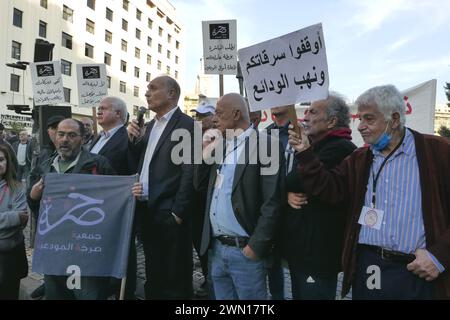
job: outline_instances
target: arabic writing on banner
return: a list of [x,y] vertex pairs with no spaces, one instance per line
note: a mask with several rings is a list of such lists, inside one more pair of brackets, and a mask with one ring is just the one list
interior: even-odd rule
[[135,200],[131,192],[133,184],[137,181],[137,175],[131,176],[110,176],[79,174],[67,174],[51,173],[44,177],[45,187],[40,206],[32,268],[34,272],[51,275],[66,275],[67,266],[75,265],[80,266],[81,276],[109,276],[120,278],[125,277],[134,212]]
[[107,87],[106,68],[105,64],[77,64],[77,76],[79,99],[79,107],[94,107],[98,105],[103,98],[107,96]]
[[218,21],[202,21],[203,41],[204,67],[205,74],[237,74],[237,34],[236,20],[222,20]]
[[65,102],[62,78],[61,73],[60,61],[49,61],[43,62],[31,63],[31,70],[33,93],[34,103],[36,106],[45,105],[53,105],[63,103]]
[[256,45],[238,50],[238,54],[251,111],[263,110],[268,108],[324,99],[327,97],[329,84],[327,61],[322,25],[317,24],[277,38],[266,41]]

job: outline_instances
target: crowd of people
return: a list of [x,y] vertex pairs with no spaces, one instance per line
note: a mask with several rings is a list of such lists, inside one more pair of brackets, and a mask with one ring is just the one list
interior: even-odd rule
[[[139,182],[133,186],[132,193],[137,198],[132,236],[142,240],[145,258],[145,299],[191,299],[194,293],[213,299],[285,299],[283,265],[289,268],[293,299],[335,299],[338,273],[344,271],[342,296],[346,296],[351,286],[353,299],[450,299],[450,277],[447,271],[450,264],[450,143],[443,138],[422,134],[406,127],[403,97],[393,85],[370,88],[356,100],[360,122],[358,129],[366,145],[358,149],[351,141],[349,108],[343,97],[331,91],[327,99],[312,102],[300,126],[294,126],[288,112],[291,106],[271,108],[273,123],[266,129],[258,128],[261,112],[250,112],[246,99],[237,93],[224,94],[215,106],[205,103],[198,107],[193,118],[183,113],[178,106],[181,91],[178,82],[169,76],[160,76],[150,81],[146,94],[148,109],[155,113],[153,120],[143,125],[135,119],[129,121],[126,103],[118,97],[105,97],[97,107],[97,121],[102,130],[96,137],[92,132],[93,122],[88,118],[77,120],[55,115],[46,122],[51,144],[42,148],[38,158],[32,162],[24,132],[12,146],[0,139],[0,299],[17,299],[20,279],[28,275],[22,229],[28,222],[27,207],[36,216],[45,185],[42,178],[48,172],[119,175],[139,174]],[[47,299],[105,299],[118,290],[120,283],[108,277],[82,277],[80,290],[66,287],[67,276],[44,275],[44,285],[40,289]],[[198,124],[202,126],[201,164],[194,161],[196,147],[193,139],[183,162],[174,161],[172,152],[179,142],[171,134],[179,129],[194,136]],[[136,241],[130,242],[125,299],[135,299],[136,283]],[[193,246],[198,254],[205,280],[200,292],[193,292]]]

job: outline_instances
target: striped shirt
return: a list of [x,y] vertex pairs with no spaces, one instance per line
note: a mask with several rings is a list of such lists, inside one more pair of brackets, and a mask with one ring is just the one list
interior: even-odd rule
[[[413,134],[406,128],[403,143],[388,160],[382,169],[380,173],[376,187],[376,199],[375,208],[384,211],[383,221],[379,230],[362,225],[358,243],[379,246],[388,249],[408,253],[413,253],[419,248],[424,249],[426,245],[425,234],[422,211],[422,202],[419,171]],[[365,206],[372,207],[373,182],[385,158],[381,152],[372,149],[374,156],[365,198]],[[429,253],[436,265],[441,269],[435,257]]]

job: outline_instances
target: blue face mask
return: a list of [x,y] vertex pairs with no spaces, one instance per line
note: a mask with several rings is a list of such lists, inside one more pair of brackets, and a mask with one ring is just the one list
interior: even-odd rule
[[388,121],[385,132],[381,135],[377,142],[372,145],[375,150],[380,152],[386,148],[389,144],[391,141],[392,137],[391,135],[386,133],[389,125],[389,123]]

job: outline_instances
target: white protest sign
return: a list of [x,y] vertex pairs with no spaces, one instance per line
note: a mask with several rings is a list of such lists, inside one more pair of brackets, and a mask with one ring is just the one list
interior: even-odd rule
[[[430,134],[434,134],[434,116],[436,100],[436,91],[437,79],[432,79],[434,80],[427,81],[411,88],[401,91],[405,104],[406,115],[405,118],[407,127],[422,133]],[[359,120],[356,114],[358,110],[354,109],[350,127],[352,130],[352,141],[356,146],[360,147],[364,145],[363,139],[357,129],[359,124]]]
[[237,33],[236,20],[217,20],[215,21],[202,21],[203,44],[204,66],[204,70],[205,74],[237,74]]
[[106,69],[105,64],[77,64],[77,80],[78,84],[79,104],[80,107],[94,107],[98,105],[103,98],[107,96],[107,88]]
[[238,54],[251,111],[255,111],[280,106],[291,105],[297,103],[325,99],[328,95],[329,80],[325,46],[322,27],[320,23],[301,30],[239,50]]
[[53,105],[63,103],[65,102],[61,71],[60,61],[49,61],[43,62],[31,63],[31,70],[33,93],[34,103],[36,106],[45,105]]

